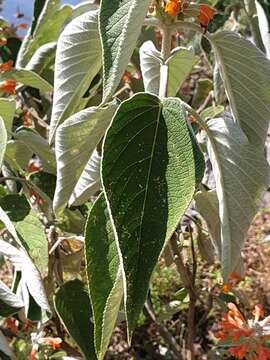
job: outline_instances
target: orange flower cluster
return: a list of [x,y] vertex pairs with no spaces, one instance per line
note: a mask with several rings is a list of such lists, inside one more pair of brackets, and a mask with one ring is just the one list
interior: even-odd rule
[[168,0],[165,7],[165,11],[171,16],[173,17],[177,16],[178,13],[182,11],[189,6],[189,1],[183,0]]
[[240,275],[235,272],[233,272],[229,274],[229,282],[224,284],[222,290],[225,293],[229,293],[233,288],[235,286],[239,283],[244,280]]
[[166,4],[165,10],[170,16],[175,17],[180,12],[181,8],[181,1],[175,0],[169,0]]
[[13,60],[10,60],[4,63],[0,64],[0,73],[3,72],[5,72],[11,70],[11,67],[12,69],[14,63]]
[[262,305],[256,305],[254,311],[253,310],[254,319],[250,320],[246,320],[235,304],[229,302],[228,306],[229,310],[224,316],[220,326],[221,329],[215,336],[221,340],[221,342],[230,341],[233,345],[228,349],[229,353],[237,359],[262,360],[270,360],[270,348],[265,346],[266,341],[270,340],[270,316],[268,316],[264,319],[260,320],[263,315],[263,310]]
[[215,13],[216,15],[216,10],[208,5],[204,4],[201,4],[199,7],[199,14],[198,18],[201,26],[203,27],[207,27],[210,22],[211,21],[213,20]]
[[0,90],[7,93],[14,95],[16,95],[16,81],[12,79],[10,79],[3,81],[0,85]]

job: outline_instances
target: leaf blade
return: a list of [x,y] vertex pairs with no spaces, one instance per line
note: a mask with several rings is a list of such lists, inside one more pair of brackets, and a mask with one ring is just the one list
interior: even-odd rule
[[[122,256],[121,261],[124,276],[125,300],[129,332],[133,331],[147,294],[150,277],[165,242],[170,238],[185,210],[191,200],[198,180],[202,178],[203,159],[198,147],[193,141],[186,123],[184,112],[179,99],[170,98],[161,103],[156,96],[142,93],[135,96],[122,104],[115,115],[111,126],[107,132],[103,148],[102,171],[102,182],[115,234]],[[180,198],[176,204],[173,200],[177,193]],[[187,170],[188,180],[182,172],[181,168]],[[178,184],[179,193],[174,186],[174,182]]]
[[149,0],[117,0],[113,2],[109,0],[103,0],[101,4],[99,20],[99,24],[102,42],[103,52],[104,77],[103,96],[103,103],[107,102],[111,98],[119,83],[134,49],[141,30],[146,13],[151,1]]
[[100,360],[104,358],[115,324],[123,295],[123,287],[117,245],[115,241],[114,235],[108,212],[104,195],[101,194],[91,209],[88,219],[85,232],[85,244],[86,268],[88,279],[88,283],[93,311],[95,328],[95,345],[98,358]]

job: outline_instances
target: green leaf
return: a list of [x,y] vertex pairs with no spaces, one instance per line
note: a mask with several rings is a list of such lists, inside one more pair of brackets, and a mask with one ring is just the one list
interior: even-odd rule
[[60,33],[66,21],[72,14],[72,7],[66,5],[60,8],[61,0],[46,0],[46,2],[42,9],[36,22],[34,22],[34,30],[32,34],[28,33],[24,40],[18,55],[16,65],[19,69],[25,67],[30,60],[33,54],[43,45],[50,42],[57,40]]
[[8,139],[8,140],[11,138],[12,134],[12,130],[13,120],[15,115],[16,107],[16,101],[13,99],[4,98],[0,98],[0,117],[2,117],[3,121],[4,121],[7,133]]
[[29,70],[41,75],[45,69],[53,65],[55,59],[56,53],[56,47],[57,43],[55,42],[51,42],[46,44],[45,44],[38,49],[37,50],[31,58],[29,62],[26,67],[26,70]]
[[50,142],[53,141],[56,129],[61,123],[75,112],[80,110],[79,106],[85,93],[86,93],[91,83],[101,68],[102,63],[101,46],[98,28],[98,11],[90,11],[72,20],[66,27],[59,38],[57,48],[55,68],[55,85],[54,96],[50,130]]
[[[172,51],[170,56],[166,63],[169,67],[168,80],[168,96],[175,96],[186,78],[188,76],[197,60],[194,54],[191,50],[181,47],[177,47]],[[158,95],[159,91],[160,79],[160,68],[162,64],[161,55],[160,51],[158,51],[152,41],[147,41],[141,46],[140,51],[140,61],[143,79],[144,83],[145,91],[153,94]]]
[[100,20],[100,30],[103,48],[104,79],[103,90],[103,103],[107,102],[111,98],[118,86],[132,54],[141,31],[141,28],[149,6],[152,0],[117,0],[113,1],[109,0],[102,0],[101,4],[99,22]]
[[31,27],[31,35],[33,35],[38,19],[46,3],[46,0],[35,0],[34,2],[33,15],[33,19]]
[[18,249],[12,245],[4,241],[0,240],[0,254],[6,256],[15,268],[16,271],[21,271],[22,278],[21,281],[21,288],[24,289],[23,294],[23,298],[25,306],[25,310],[26,314],[28,313],[29,303],[29,293],[40,307],[46,311],[50,312],[50,306],[49,306],[46,294],[41,276],[38,270],[35,266],[25,250],[22,245],[19,238],[13,225],[5,214],[6,219],[5,220],[2,213],[3,211],[0,207],[0,213],[1,221],[5,222],[5,224],[8,230],[12,235],[21,249]]
[[18,195],[12,194],[10,194],[5,196],[0,199],[0,205],[1,207],[12,222],[16,222],[23,221],[26,216],[29,215],[31,209],[29,204],[25,196]]
[[16,313],[22,308],[24,307],[24,304],[22,300],[15,294],[1,281],[0,282],[0,316],[7,317]]
[[21,240],[24,247],[27,251],[32,260],[40,272],[42,276],[46,275],[48,267],[48,242],[47,238],[45,234],[45,229],[42,225],[40,221],[34,211],[32,210],[25,218],[17,223],[15,227],[22,240]]
[[85,246],[86,268],[94,318],[95,330],[95,347],[99,360],[104,358],[117,318],[119,309],[123,296],[123,286],[118,253],[117,246],[109,216],[105,199],[102,193],[95,203],[90,212],[87,223],[85,233]]
[[103,150],[102,171],[102,179],[107,203],[110,209],[110,214],[116,237],[122,256],[125,291],[125,301],[129,334],[134,330],[146,297],[152,272],[164,245],[170,238],[178,224],[193,196],[197,182],[201,180],[204,168],[202,155],[187,125],[183,108],[179,99],[173,98],[166,99],[162,103],[156,96],[142,93],[135,96],[121,105],[116,114],[106,136]]
[[221,115],[224,111],[224,106],[220,105],[218,106],[212,106],[205,109],[200,113],[200,117],[205,121],[208,119],[215,118]]
[[14,69],[0,74],[0,81],[2,81],[8,79],[13,79],[22,84],[28,86],[38,89],[39,89],[42,94],[53,91],[53,86],[33,71],[22,69]]
[[251,143],[263,148],[265,144],[270,117],[270,63],[262,52],[255,47],[251,42],[241,37],[237,33],[226,31],[222,31],[208,37],[214,49],[229,100],[235,120],[240,126]]
[[226,279],[231,271],[232,273],[239,264],[241,249],[247,232],[252,220],[256,213],[260,204],[262,195],[268,186],[268,177],[269,169],[262,148],[250,142],[245,134],[233,120],[229,118],[223,119],[220,118],[207,121],[208,145],[208,151],[213,168],[219,204],[219,215],[221,223],[221,262],[223,275]]
[[22,143],[30,150],[40,158],[43,168],[48,172],[54,174],[56,173],[56,160],[54,151],[50,147],[47,140],[40,135],[35,131],[31,129],[22,127],[15,133],[14,138]]
[[261,36],[268,59],[270,58],[270,41],[269,26],[267,16],[264,9],[260,3],[258,2],[260,1],[255,1],[258,19],[259,27]]
[[90,11],[97,10],[99,6],[97,2],[94,0],[87,0],[80,3],[74,7],[73,8],[72,18],[74,18],[81,15],[86,12]]
[[2,165],[6,149],[8,136],[7,137],[7,133],[4,121],[2,117],[0,115],[0,167],[2,167]]
[[12,169],[19,171],[26,168],[33,154],[33,151],[32,151],[22,142],[18,140],[9,140],[7,144],[4,161],[5,161],[9,164]]
[[109,125],[118,105],[114,102],[104,107],[92,107],[75,114],[68,119],[59,127],[57,131],[55,148],[57,161],[57,183],[54,201],[54,209],[60,213],[66,205],[90,158],[96,147],[104,135],[106,130]]
[[90,159],[86,165],[77,183],[69,200],[69,205],[78,206],[83,204],[90,199],[91,196],[101,189],[100,168],[101,158],[96,150],[92,154]]
[[211,80],[207,79],[199,79],[196,83],[196,85],[192,101],[192,107],[195,108],[199,107],[204,102],[207,97],[209,93],[213,88],[213,84]]
[[17,232],[21,237],[21,242],[42,275],[45,275],[47,270],[48,264],[48,242],[44,230],[45,230],[40,221],[37,217],[33,210],[31,210],[30,206],[27,201],[25,196],[17,195],[10,194],[0,199],[0,205],[1,207],[12,222],[15,223],[15,228]]
[[219,252],[221,255],[221,226],[219,214],[219,205],[217,195],[215,190],[210,191],[197,192],[194,197],[196,207],[198,211],[206,222],[209,231],[210,237],[211,237]]
[[77,280],[70,281],[64,284],[56,293],[54,299],[55,308],[59,316],[63,322],[67,330],[82,350],[87,360],[96,360],[93,340],[94,338],[94,333],[93,324],[91,320],[92,316],[92,313],[90,301],[88,293],[83,284],[80,280],[76,279]]

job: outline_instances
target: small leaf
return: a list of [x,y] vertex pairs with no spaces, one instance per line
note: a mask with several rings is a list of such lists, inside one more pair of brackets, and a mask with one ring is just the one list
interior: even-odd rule
[[221,225],[219,215],[219,205],[216,190],[200,192],[196,193],[194,197],[196,207],[199,212],[205,221],[211,237],[219,252],[221,255]]
[[18,233],[22,238],[22,242],[24,247],[27,251],[32,260],[40,272],[42,276],[46,275],[48,267],[48,242],[47,238],[45,234],[45,230],[40,221],[37,217],[33,210],[24,218],[24,219],[18,222],[15,227]]
[[221,115],[224,111],[224,106],[220,105],[218,106],[212,106],[205,109],[200,113],[200,117],[205,121],[208,119],[212,119],[217,117]]
[[104,135],[107,128],[118,106],[115,102],[114,102],[104,107],[92,107],[75,114],[68,119],[58,128],[56,138],[57,175],[57,183],[54,201],[54,209],[60,213],[67,203],[72,193],[96,147]]
[[125,292],[126,296],[125,301],[127,316],[129,335],[134,329],[146,298],[151,275],[163,247],[174,231],[183,215],[193,196],[197,182],[201,180],[204,168],[202,155],[187,125],[183,108],[179,99],[169,98],[162,103],[156,96],[142,93],[135,96],[122,104],[115,115],[111,126],[107,132],[103,148],[102,171],[102,179],[107,203],[110,209],[111,220],[113,224],[116,238],[121,252],[126,286]]
[[25,283],[30,294],[40,308],[50,313],[51,312],[46,293],[44,287],[42,278],[38,270],[35,266],[30,258],[24,249],[20,249],[21,256],[22,272],[22,281]]
[[9,141],[12,135],[12,130],[13,120],[15,115],[16,107],[16,102],[14,99],[2,98],[0,100],[0,117],[2,117],[3,121],[4,121],[7,133],[8,139]]
[[236,32],[221,31],[207,37],[213,46],[220,69],[232,110],[235,119],[246,135],[251,144],[264,148],[265,144],[270,117],[270,63],[263,53],[249,41],[241,37]]
[[16,80],[19,83],[23,84],[23,85],[32,87],[41,90],[39,91],[43,94],[47,92],[52,92],[53,88],[51,84],[34,72],[29,70],[21,69],[14,69],[1,74],[0,75],[0,81],[10,79]]
[[[175,96],[180,88],[184,81],[191,71],[197,59],[196,58],[191,50],[181,47],[177,47],[172,51],[170,56],[166,63],[167,63],[169,67],[168,82],[168,96]],[[161,53],[155,47],[152,41],[147,41],[141,46],[140,51],[140,62],[142,73],[144,83],[145,91],[153,94],[158,95],[159,91],[160,77],[161,57]]]
[[99,22],[100,20],[100,30],[103,48],[104,81],[103,98],[103,103],[107,102],[111,98],[118,86],[130,59],[141,31],[141,28],[149,6],[152,0],[117,0],[113,1],[109,0],[103,0],[101,4]]
[[95,347],[99,360],[104,358],[117,318],[119,309],[123,296],[123,286],[117,247],[104,196],[105,195],[101,194],[90,211],[86,227],[85,236],[86,269],[88,278],[88,282],[93,311],[95,328]]
[[6,161],[12,169],[13,169],[20,172],[21,170],[26,168],[28,164],[30,159],[32,158],[33,152],[22,142],[18,140],[9,140],[7,144],[4,161]]
[[102,62],[101,47],[98,26],[98,11],[90,11],[72,20],[66,27],[59,38],[56,55],[55,71],[54,94],[53,105],[50,129],[50,143],[53,142],[56,129],[61,123],[75,112],[80,110],[79,106],[82,98],[90,86],[93,80],[101,68]]
[[54,299],[55,308],[58,314],[65,326],[67,330],[82,350],[87,360],[95,360],[96,358],[93,340],[94,340],[94,327],[92,321],[92,313],[90,301],[87,291],[84,286],[84,285],[80,280],[76,279],[77,280],[70,281],[64,284],[56,293]]
[[21,128],[15,133],[14,138],[25,144],[28,148],[30,150],[40,158],[43,167],[45,171],[55,174],[56,172],[56,165],[55,154],[50,147],[48,141],[37,133],[36,131],[26,128]]

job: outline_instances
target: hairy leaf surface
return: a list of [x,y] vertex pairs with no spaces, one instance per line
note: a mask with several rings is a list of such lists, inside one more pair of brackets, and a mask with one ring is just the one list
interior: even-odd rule
[[127,66],[139,36],[148,7],[150,4],[151,0],[117,0],[113,1],[109,0],[102,0],[101,5],[99,21],[100,21],[100,28],[103,50],[104,79],[103,94],[103,102],[107,102],[111,97],[118,86],[122,76]]
[[0,167],[2,167],[2,165],[6,149],[8,136],[7,133],[4,121],[2,117],[0,115]]
[[250,142],[263,148],[265,144],[270,116],[270,63],[264,54],[249,41],[241,37],[236,32],[222,31],[208,37],[213,46],[220,68],[222,76],[235,120],[241,127]]
[[117,108],[117,103],[112,103],[104,107],[92,107],[75,114],[68,119],[58,128],[56,138],[57,177],[57,183],[54,201],[54,210],[61,212],[67,203],[89,160],[96,147],[104,135],[107,128]]
[[[195,63],[196,58],[192,50],[180,47],[177,47],[172,51],[170,56],[166,63],[169,67],[168,80],[168,96],[175,96],[184,81],[191,71]],[[161,58],[161,53],[156,48],[152,41],[147,41],[141,46],[140,51],[140,62],[142,73],[144,83],[145,91],[158,95],[159,91],[160,79],[160,68],[162,63]]]
[[88,201],[92,195],[94,195],[97,191],[101,189],[100,170],[101,158],[97,151],[98,150],[94,150],[81,175],[79,179],[69,200],[69,204],[75,206],[81,205]]
[[123,296],[123,288],[118,251],[105,199],[102,193],[95,203],[90,212],[87,223],[85,235],[85,244],[86,266],[91,300],[94,318],[95,330],[95,347],[99,360],[103,359],[105,355],[115,324],[118,314],[119,309]]
[[93,324],[91,320],[92,314],[91,306],[89,296],[83,284],[80,280],[76,279],[65,283],[56,293],[54,299],[55,308],[59,316],[62,320],[67,330],[82,350],[87,360],[94,360],[96,359],[93,341],[94,333]]
[[129,332],[133,331],[146,298],[150,278],[164,244],[171,236],[193,196],[197,181],[200,181],[203,174],[203,158],[186,123],[184,112],[179,99],[169,98],[162,103],[156,96],[148,94],[138,94],[120,106],[107,133],[103,149],[102,172],[102,179],[107,203],[110,209],[110,214],[116,236],[122,255],[122,261],[125,284],[125,297],[127,317]]
[[249,142],[246,135],[232,119],[228,118],[225,119],[219,118],[207,122],[209,140],[208,141],[208,150],[213,169],[216,185],[219,204],[219,215],[221,223],[221,259],[223,274],[225,278],[239,266],[241,248],[252,220],[258,210],[263,192],[267,189],[268,183],[268,175],[269,169],[263,152],[261,148]]
[[14,99],[2,98],[0,100],[0,116],[3,119],[7,133],[7,138],[8,140],[11,138],[12,134],[12,128],[13,120],[15,115],[16,107],[16,102]]
[[54,95],[50,131],[50,142],[53,141],[56,129],[61,123],[75,112],[79,110],[79,106],[82,98],[90,86],[92,81],[99,71],[101,67],[102,60],[100,39],[98,29],[98,11],[90,11],[76,18],[69,23],[59,37],[56,55],[55,72]]
[[33,23],[33,28],[29,30],[29,32],[25,38],[19,52],[16,67],[25,67],[30,60],[33,54],[43,45],[52,41],[56,41],[63,27],[66,20],[71,16],[72,12],[72,7],[67,5],[61,7],[61,0],[46,0],[45,4],[41,4],[41,8],[37,13],[38,17]]

